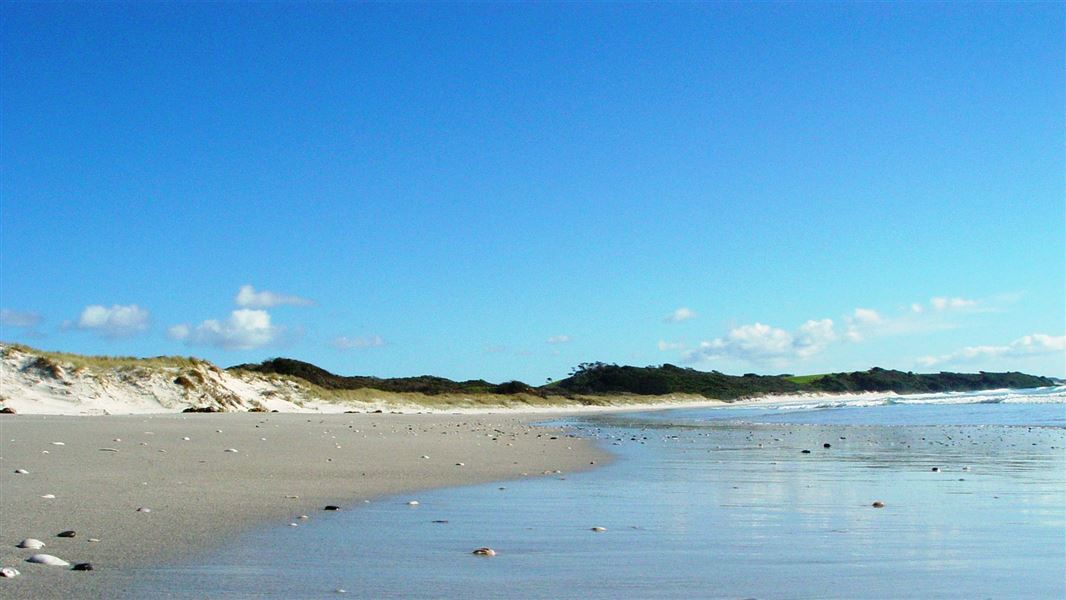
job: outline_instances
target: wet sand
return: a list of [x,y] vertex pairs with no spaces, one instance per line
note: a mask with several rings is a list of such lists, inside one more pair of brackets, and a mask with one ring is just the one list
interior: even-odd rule
[[[79,417],[17,415],[0,417],[0,566],[19,569],[21,576],[0,580],[0,595],[6,598],[101,598],[113,595],[116,580],[107,573],[160,565],[225,544],[251,528],[272,522],[301,524],[300,515],[318,518],[327,504],[348,508],[379,496],[421,490],[581,470],[611,459],[587,441],[530,425],[546,414],[424,415],[362,414],[240,414]],[[33,553],[48,553],[73,563],[91,562],[91,573],[24,562]],[[15,548],[24,538],[39,538],[47,547],[37,550]],[[75,531],[72,538],[57,537],[58,532]]]

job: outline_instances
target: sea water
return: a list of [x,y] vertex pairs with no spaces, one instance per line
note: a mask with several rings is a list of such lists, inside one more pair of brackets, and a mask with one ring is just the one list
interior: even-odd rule
[[[799,398],[714,408],[604,414],[551,423],[597,441],[618,455],[617,462],[592,472],[420,493],[418,507],[406,505],[411,496],[382,498],[343,512],[317,514],[300,528],[265,526],[228,547],[174,566],[131,573],[129,597],[212,598],[850,598],[1066,598],[1066,387],[957,394]],[[497,550],[495,558],[472,556],[470,551],[484,545]]]

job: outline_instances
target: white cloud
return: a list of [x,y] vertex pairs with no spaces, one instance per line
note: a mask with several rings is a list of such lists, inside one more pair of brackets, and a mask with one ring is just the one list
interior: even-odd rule
[[786,363],[794,359],[808,357],[821,351],[836,338],[833,321],[828,319],[806,321],[794,335],[782,329],[759,323],[737,327],[729,331],[725,336],[701,343],[697,349],[688,353],[687,357],[691,360],[707,360],[721,358],[737,359],[760,363]]
[[995,346],[991,345],[969,346],[952,353],[938,356],[928,356],[917,359],[919,363],[925,366],[932,366],[945,363],[971,362],[983,359],[1010,358],[1017,358],[1066,352],[1066,336],[1053,336],[1045,334],[1033,334],[1021,337],[1007,345]]
[[[145,331],[149,325],[149,311],[133,304],[125,306],[114,305],[109,308],[101,305],[90,305],[83,310],[77,322],[72,325],[79,329],[93,332],[105,338],[114,338],[129,337]],[[72,326],[69,322],[65,326]]]
[[932,308],[937,311],[955,310],[972,309],[977,307],[977,301],[962,298],[932,297],[929,303]]
[[571,336],[567,335],[557,335],[547,338],[546,342],[553,345],[564,344],[571,342],[572,340]]
[[387,344],[382,337],[378,335],[372,335],[352,338],[343,336],[335,338],[332,343],[334,347],[340,350],[362,349],[382,347]]
[[30,328],[34,327],[40,323],[42,319],[40,314],[34,312],[20,311],[5,308],[0,310],[0,325],[11,327],[26,328]]
[[234,299],[237,306],[244,308],[262,309],[283,305],[308,306],[314,304],[311,300],[297,296],[279,294],[268,290],[256,291],[252,285],[242,285]]
[[184,325],[176,325],[167,329],[171,338],[182,340],[191,345],[202,345],[213,346],[229,350],[245,350],[263,347],[276,341],[282,332],[281,328],[272,325],[270,314],[263,310],[239,309],[233,311],[226,321],[205,320],[194,328]]
[[687,344],[682,341],[670,341],[660,340],[657,346],[660,351],[683,350],[687,349]]
[[693,319],[697,316],[695,312],[686,307],[680,307],[665,317],[664,322],[675,323],[679,323]]

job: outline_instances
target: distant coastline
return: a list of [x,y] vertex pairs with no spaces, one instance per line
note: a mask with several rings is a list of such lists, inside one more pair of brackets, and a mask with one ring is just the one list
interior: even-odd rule
[[875,368],[865,371],[800,376],[747,374],[735,376],[667,365],[640,367],[595,363],[581,363],[565,378],[536,387],[517,381],[494,384],[484,380],[454,381],[440,377],[381,378],[366,376],[340,376],[305,362],[281,357],[223,369],[207,361],[190,357],[135,358],[87,356],[38,350],[24,345],[3,343],[0,347],[2,358],[0,405],[9,411],[48,414],[109,414],[179,412],[334,412],[582,409],[601,407],[631,408],[724,402],[768,396],[884,392],[903,394],[974,391],[1007,388],[1033,388],[1057,385],[1051,378],[1015,372],[948,373],[922,374]]

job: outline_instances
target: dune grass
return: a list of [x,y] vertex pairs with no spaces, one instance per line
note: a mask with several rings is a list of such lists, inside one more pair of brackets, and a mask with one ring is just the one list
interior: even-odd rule
[[6,357],[10,351],[16,351],[45,359],[65,367],[71,367],[76,370],[89,370],[153,368],[187,368],[211,363],[192,357],[170,356],[162,356],[143,358],[124,356],[92,356],[42,350],[15,343],[0,343],[0,352]]

